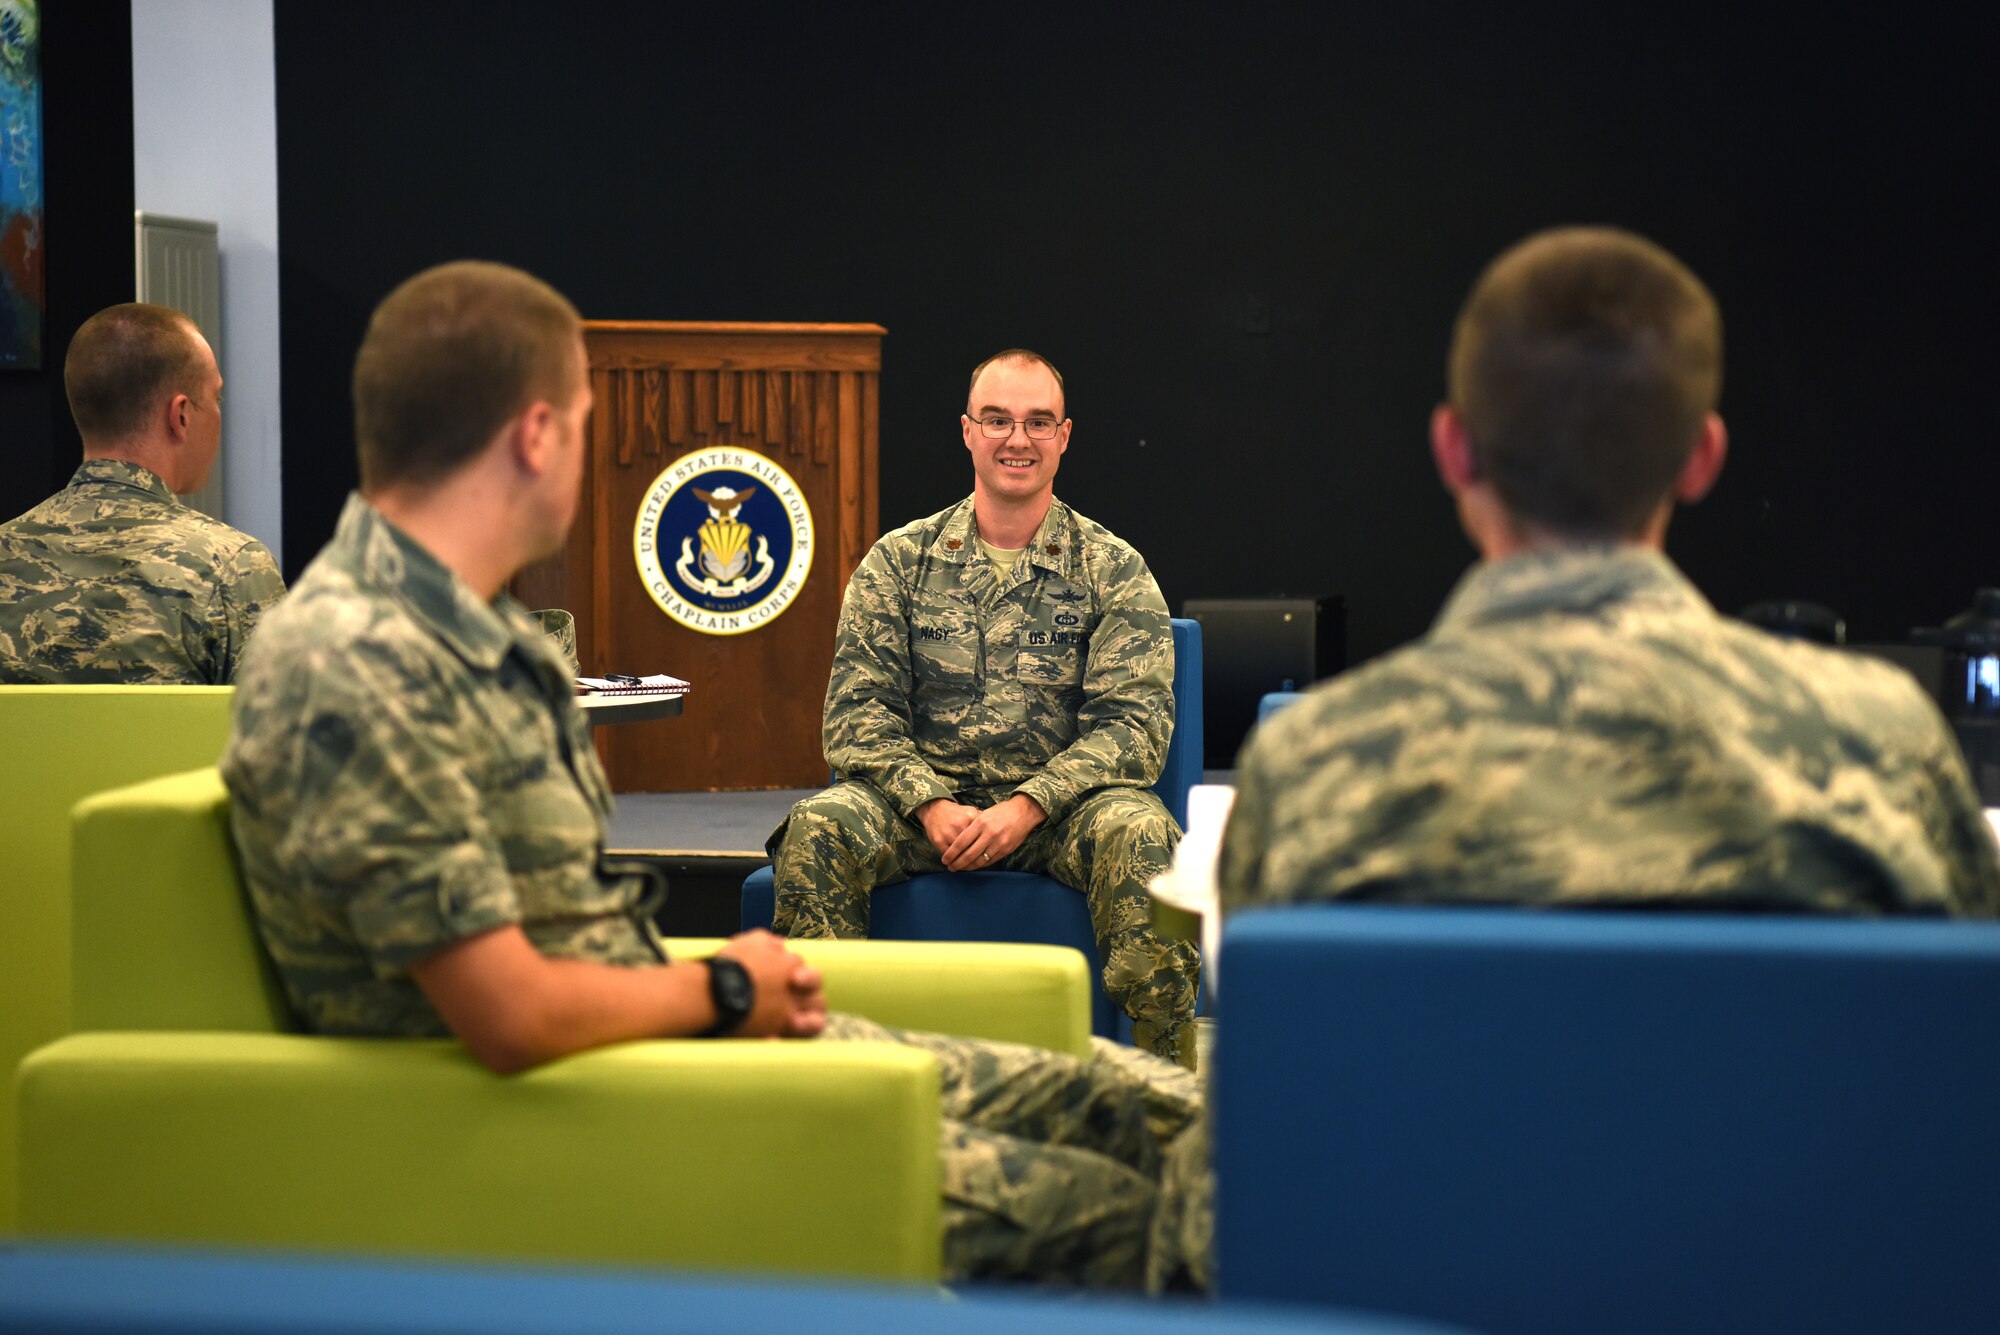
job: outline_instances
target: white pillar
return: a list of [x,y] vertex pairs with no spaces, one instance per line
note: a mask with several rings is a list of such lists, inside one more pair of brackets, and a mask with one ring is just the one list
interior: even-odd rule
[[219,225],[225,399],[221,460],[227,521],[262,540],[283,560],[280,415],[277,169],[273,13],[272,0],[132,0],[135,205],[141,210],[216,221]]

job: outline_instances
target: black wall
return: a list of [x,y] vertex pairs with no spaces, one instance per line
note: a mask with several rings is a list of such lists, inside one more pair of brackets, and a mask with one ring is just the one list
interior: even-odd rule
[[1841,19],[1820,8],[1698,19],[1683,7],[1375,6],[850,7],[345,3],[277,6],[286,548],[300,565],[325,538],[353,475],[346,374],[370,307],[418,267],[465,255],[508,260],[543,274],[593,317],[877,321],[887,325],[880,492],[887,524],[932,511],[970,488],[955,423],[970,365],[1009,343],[1042,349],[1067,373],[1076,432],[1057,490],[1147,553],[1172,605],[1194,595],[1346,593],[1357,658],[1419,633],[1470,553],[1430,472],[1423,436],[1455,307],[1484,261],[1523,233],[1561,221],[1615,221],[1679,252],[1717,291],[1729,329],[1726,413],[1736,449],[1717,494],[1679,520],[1670,545],[1725,611],[1774,595],[1828,601],[1866,638],[1942,619],[2000,576],[1989,383],[1993,232],[1982,209],[1995,107],[1985,33],[1905,7]]
[[0,471],[0,519],[8,519],[32,507],[62,485],[80,462],[81,446],[62,388],[61,367],[71,337],[87,316],[108,305],[132,300],[136,287],[133,228],[134,188],[130,10],[128,5],[56,3],[42,6],[46,318],[43,325],[44,369],[0,371],[0,439],[7,463]]

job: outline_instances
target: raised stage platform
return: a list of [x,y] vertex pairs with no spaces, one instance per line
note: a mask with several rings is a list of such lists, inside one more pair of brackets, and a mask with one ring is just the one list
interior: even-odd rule
[[616,796],[609,847],[618,856],[641,857],[659,864],[669,880],[668,901],[656,919],[667,936],[712,936],[733,934],[739,927],[739,891],[744,877],[768,860],[763,844],[793,803],[813,790],[772,790],[764,791],[708,793],[626,793]]

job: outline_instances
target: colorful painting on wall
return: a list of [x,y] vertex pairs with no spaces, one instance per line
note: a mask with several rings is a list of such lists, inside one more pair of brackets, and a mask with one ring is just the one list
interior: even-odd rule
[[43,363],[42,333],[45,302],[43,269],[42,122],[38,0],[0,0],[0,369],[39,369]]

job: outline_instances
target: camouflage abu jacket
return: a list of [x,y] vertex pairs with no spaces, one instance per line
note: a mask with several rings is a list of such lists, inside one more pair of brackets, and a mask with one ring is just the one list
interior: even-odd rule
[[844,597],[824,715],[823,744],[829,764],[848,777],[868,780],[905,816],[929,799],[956,795],[985,802],[1020,792],[1035,800],[1054,824],[1087,792],[1107,786],[1150,786],[1161,772],[1171,734],[1173,654],[1168,608],[1142,558],[1110,532],[1055,500],[1031,543],[1004,582],[977,547],[973,501],[969,499],[882,537],[857,568]]
[[64,490],[0,528],[0,682],[28,684],[224,684],[231,681],[256,621],[285,593],[282,578],[269,551],[257,540],[181,502],[157,475],[122,459],[85,460]]
[[516,922],[544,954],[626,964],[658,962],[628,912],[636,899],[634,887],[596,873],[612,802],[558,649],[505,594],[490,605],[356,495],[349,499],[333,539],[261,628],[238,678],[231,737],[220,766],[231,795],[231,821],[259,924],[295,1007],[318,1032],[441,1036],[443,1022],[405,972],[408,965],[458,940]]
[[1227,907],[1316,899],[1565,904],[1692,905],[1841,913],[2000,912],[2000,863],[1950,730],[1917,683],[1900,670],[1871,659],[1774,637],[1717,615],[1663,554],[1634,548],[1599,548],[1524,556],[1473,567],[1424,640],[1320,687],[1257,730],[1239,762],[1237,802],[1223,842],[1222,895]]

